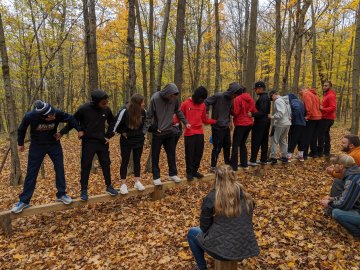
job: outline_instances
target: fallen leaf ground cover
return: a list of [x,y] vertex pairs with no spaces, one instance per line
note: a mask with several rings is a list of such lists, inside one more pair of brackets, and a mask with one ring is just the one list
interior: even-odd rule
[[[125,202],[107,203],[92,205],[84,208],[23,218],[13,221],[14,234],[10,239],[0,234],[0,269],[171,269],[193,269],[194,263],[186,241],[186,234],[189,227],[198,225],[199,209],[203,198],[212,187],[211,183],[200,183],[189,187],[176,188],[166,193],[166,197],[160,201],[153,202],[146,196],[130,199]],[[318,201],[330,191],[331,179],[323,172],[328,163],[323,160],[310,160],[303,165],[297,163],[286,166],[278,165],[267,169],[261,179],[247,172],[239,176],[240,180],[256,201],[254,221],[256,233],[261,250],[260,257],[244,261],[239,265],[240,269],[360,269],[360,243],[355,241],[346,231],[329,218],[324,216]],[[74,197],[79,197],[79,182],[80,144],[74,135],[62,140],[65,157],[65,167],[69,194]],[[46,179],[39,178],[32,204],[37,205],[54,201],[55,192],[53,171],[51,163],[47,157],[45,163]],[[7,210],[15,203],[22,187],[8,187],[9,162],[0,177],[0,210]],[[119,153],[118,138],[114,138],[111,143],[112,174],[115,186],[119,188]],[[91,176],[89,193],[92,195],[104,193],[104,183],[101,173]],[[332,153],[340,152],[338,142],[346,130],[340,126],[332,129],[333,145]],[[178,146],[177,156],[179,175],[185,176],[185,165],[182,138]],[[204,159],[201,166],[201,172],[207,172],[210,161],[211,145],[206,141]],[[167,167],[165,156],[162,152],[162,175],[166,177]],[[0,141],[0,161],[6,149],[6,141]],[[142,179],[145,184],[151,184],[151,174],[145,174]],[[24,173],[26,169],[27,152],[21,155]],[[148,152],[146,148],[142,160],[144,168]],[[205,137],[208,142],[210,133],[208,128]],[[129,186],[133,184],[133,179],[129,177]]]

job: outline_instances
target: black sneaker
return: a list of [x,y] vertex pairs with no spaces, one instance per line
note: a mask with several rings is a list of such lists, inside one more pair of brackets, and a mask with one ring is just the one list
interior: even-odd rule
[[82,190],[80,196],[81,201],[85,201],[84,202],[88,201],[88,194],[87,190]]
[[275,158],[271,158],[270,161],[271,166],[272,165],[276,165],[277,163],[277,159]]
[[191,174],[186,174],[186,177],[188,181],[190,181],[194,180],[194,176]]
[[266,161],[261,161],[261,159],[258,163],[258,164],[262,165],[266,165],[269,163]]
[[288,158],[284,157],[281,158],[282,163],[289,163],[289,162]]
[[118,191],[113,188],[112,186],[108,186],[106,189],[106,192],[112,196],[114,196],[118,195]]
[[204,175],[198,172],[195,172],[193,175],[194,177],[200,179],[204,177]]

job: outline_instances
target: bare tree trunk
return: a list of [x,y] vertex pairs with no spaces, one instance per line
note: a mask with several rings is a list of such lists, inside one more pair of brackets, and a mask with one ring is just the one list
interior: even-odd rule
[[312,24],[311,28],[312,36],[312,51],[311,49],[312,55],[312,87],[315,88],[316,86],[316,62],[317,48],[317,44],[316,25],[315,13],[314,4],[314,0],[312,0],[311,3],[311,16]]
[[162,81],[162,76],[165,58],[166,48],[166,44],[167,32],[169,20],[171,4],[171,0],[167,0],[166,3],[164,17],[164,21],[162,27],[161,38],[161,42],[159,56],[159,62],[157,78],[157,91],[161,91]]
[[95,0],[83,0],[83,12],[85,28],[86,40],[86,51],[87,55],[88,73],[89,90],[90,92],[97,89],[99,85],[98,74],[97,52],[96,35],[96,25]]
[[[64,54],[62,45],[58,52],[59,72],[59,86],[57,98],[57,106],[62,110],[64,110],[64,106],[65,102],[64,103],[65,97],[65,85],[64,64]],[[62,12],[61,33],[61,37],[62,39],[64,34],[65,28],[65,24],[66,20],[67,10],[66,2],[64,1],[62,4]]]
[[16,108],[13,94],[12,90],[10,72],[4,31],[1,13],[0,14],[0,45],[2,65],[2,71],[4,84],[6,103],[7,122],[9,134],[11,155],[11,164],[10,185],[14,186],[21,184],[22,180],[20,161],[17,149],[17,137]]
[[144,40],[142,25],[141,21],[140,10],[138,0],[135,1],[136,14],[136,18],[138,26],[139,36],[140,43],[141,49],[141,59],[142,75],[143,89],[143,93],[145,98],[145,102],[147,105],[148,98],[147,79],[146,60],[146,56]]
[[219,1],[217,0],[215,0],[215,26],[216,30],[215,53],[216,66],[215,85],[215,92],[219,92],[220,91],[221,77],[221,73],[220,60],[221,62],[220,53],[220,28],[219,9]]
[[258,0],[251,0],[250,26],[248,44],[248,51],[247,62],[245,88],[250,89],[255,80],[256,62],[256,46],[257,24],[258,2]]
[[184,1],[178,1],[177,11],[176,26],[175,49],[175,55],[174,78],[174,82],[177,86],[180,93],[180,98],[181,96],[182,87],[183,81],[183,59],[184,49],[183,47],[185,31],[185,18],[186,4],[186,0],[182,0]]
[[128,27],[127,42],[128,70],[128,79],[127,84],[130,98],[136,91],[136,77],[135,56],[135,27],[136,21],[135,8],[135,4],[136,0],[128,0]]
[[302,8],[301,5],[301,1],[298,1],[297,8],[297,26],[295,30],[296,47],[295,58],[294,75],[293,80],[293,85],[292,87],[293,91],[297,91],[299,85],[300,75],[301,62],[302,58],[301,59],[303,47],[303,40],[305,24],[305,17],[308,9],[311,3],[310,0],[306,0]]
[[351,133],[354,134],[358,134],[359,130],[360,103],[359,92],[360,67],[360,4],[359,2],[356,18],[356,34],[354,46],[354,57],[352,77],[352,118]]
[[200,8],[198,16],[199,16],[198,20],[197,29],[197,43],[196,50],[195,63],[194,78],[194,82],[193,89],[196,89],[199,85],[200,75],[200,71],[201,51],[202,35],[203,37],[202,26],[203,13],[204,5],[204,0],[201,0]]
[[150,91],[151,95],[153,95],[155,91],[155,72],[154,53],[154,40],[153,42],[154,36],[153,32],[154,30],[154,5],[153,0],[149,0],[149,22],[148,39],[149,47],[150,67],[150,84],[149,82]]
[[281,42],[282,38],[281,19],[281,0],[276,0],[276,5],[275,3],[276,9],[276,58],[275,65],[274,84],[274,89],[279,89],[280,65],[281,67]]
[[243,60],[243,76],[242,81],[246,82],[247,67],[248,51],[249,43],[248,45],[249,35],[249,21],[250,7],[249,0],[245,0],[245,15],[244,34],[244,41]]

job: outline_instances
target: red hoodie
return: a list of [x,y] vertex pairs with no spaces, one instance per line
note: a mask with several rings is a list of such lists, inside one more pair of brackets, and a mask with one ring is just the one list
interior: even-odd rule
[[235,98],[234,101],[231,113],[233,116],[233,122],[235,126],[252,126],[254,122],[253,118],[248,116],[248,112],[254,113],[257,112],[254,101],[250,94],[246,93],[243,93]]
[[[195,104],[192,99],[191,97],[185,101],[181,104],[180,109],[184,114],[184,115],[188,122],[191,126],[191,128],[184,128],[184,136],[190,136],[198,134],[204,134],[203,129],[203,124],[215,124],[217,120],[211,119],[209,119],[206,114],[206,107],[204,103],[199,104]],[[175,119],[175,123],[179,122],[176,116]]]
[[322,114],[320,110],[320,101],[319,97],[318,97],[315,89],[311,89],[303,92],[302,93],[302,97],[306,111],[306,114],[305,119],[310,120],[319,120],[322,118]]
[[335,120],[336,116],[336,105],[337,107],[336,98],[336,94],[334,90],[333,89],[329,89],[324,95],[322,103],[322,108],[323,106],[322,113],[322,118],[325,119]]

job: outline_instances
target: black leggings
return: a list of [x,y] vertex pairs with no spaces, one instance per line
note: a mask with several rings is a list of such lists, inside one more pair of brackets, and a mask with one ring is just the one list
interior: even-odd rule
[[120,173],[121,179],[126,179],[127,174],[127,170],[130,159],[131,151],[133,152],[134,172],[134,176],[136,177],[140,177],[140,165],[141,157],[143,150],[143,145],[139,146],[139,145],[134,146],[125,142],[120,141],[121,157],[122,159],[120,169]]

